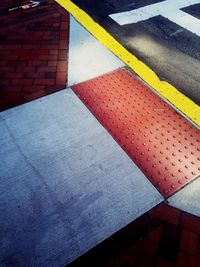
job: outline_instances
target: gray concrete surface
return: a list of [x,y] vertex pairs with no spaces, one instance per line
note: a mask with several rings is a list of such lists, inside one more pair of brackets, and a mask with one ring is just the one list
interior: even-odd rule
[[45,266],[51,267],[63,266],[88,250],[163,200],[161,196],[101,125],[97,121],[70,89],[60,92],[33,102],[0,113],[0,248],[0,266],[30,267]]
[[189,184],[184,188],[168,199],[170,205],[177,208],[192,214],[197,216],[200,217],[200,176],[199,178]]
[[73,85],[93,78],[125,66],[125,64],[121,61],[113,54],[103,45],[99,42],[70,15],[70,33],[69,48],[68,71],[68,87]]

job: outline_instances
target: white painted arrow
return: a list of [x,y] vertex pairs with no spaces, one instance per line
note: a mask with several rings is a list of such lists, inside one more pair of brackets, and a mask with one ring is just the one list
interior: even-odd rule
[[13,11],[19,9],[27,9],[38,6],[40,3],[39,1],[30,1],[30,3],[25,5],[18,6],[8,9],[8,11]]

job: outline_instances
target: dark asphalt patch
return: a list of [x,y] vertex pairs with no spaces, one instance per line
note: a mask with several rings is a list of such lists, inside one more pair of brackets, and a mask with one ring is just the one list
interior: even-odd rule
[[[138,58],[155,71],[161,80],[166,80],[193,101],[198,104],[200,104],[200,79],[199,74],[200,66],[199,62],[200,56],[200,47],[199,43],[200,37],[177,25],[161,16],[159,16],[137,23],[121,26],[108,16],[111,14],[136,9],[143,6],[159,2],[162,1],[115,1],[97,0],[93,2],[86,0],[74,0],[73,2],[86,12],[98,23],[103,27],[122,44],[126,48]],[[198,11],[200,8],[200,4],[185,8],[184,11],[197,17]]]
[[199,19],[200,19],[200,4],[195,4],[197,5],[193,5],[189,7],[182,9],[183,11]]

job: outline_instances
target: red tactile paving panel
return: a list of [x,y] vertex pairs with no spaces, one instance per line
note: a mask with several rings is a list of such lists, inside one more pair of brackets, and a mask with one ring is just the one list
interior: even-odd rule
[[140,81],[124,70],[120,70],[95,79],[76,85],[72,88],[75,92],[109,132],[155,186],[166,198],[195,178],[200,175],[200,134],[198,130],[190,124],[187,120],[180,116],[177,112],[164,102]]
[[69,14],[53,1],[49,0],[48,1],[40,0],[40,4],[36,7],[25,10],[20,9],[15,11],[8,12],[9,7],[10,8],[31,2],[26,0],[7,0],[2,3],[0,9],[0,23],[1,27],[0,36],[0,111],[35,99],[48,94],[66,88],[67,72],[68,34],[69,28]]

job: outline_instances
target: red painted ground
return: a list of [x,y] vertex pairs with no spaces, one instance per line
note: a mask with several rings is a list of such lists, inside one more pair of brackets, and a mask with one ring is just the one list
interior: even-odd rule
[[114,72],[74,86],[72,87],[75,92],[120,145],[161,193],[164,197],[168,197],[200,175],[200,132],[181,116],[172,108],[163,101],[145,85],[131,74],[124,70],[119,70]]
[[65,88],[66,87],[67,73],[68,36],[69,28],[69,15],[59,6],[53,1],[41,1],[39,6],[31,9],[8,12],[8,8],[24,4],[30,1],[12,1],[10,0],[1,2],[0,15],[0,23],[1,27],[0,38],[0,111],[38,98]]

